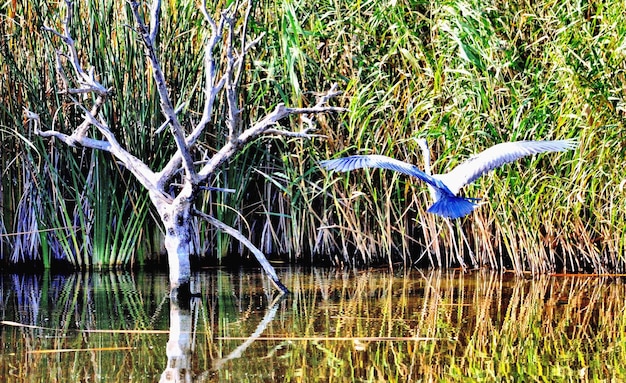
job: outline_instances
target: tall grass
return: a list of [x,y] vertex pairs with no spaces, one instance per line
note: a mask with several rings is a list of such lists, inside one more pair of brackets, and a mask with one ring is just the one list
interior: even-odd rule
[[[4,190],[11,190],[11,195],[4,194],[2,215],[8,233],[1,238],[13,252],[11,258],[2,256],[3,263],[27,262],[32,263],[41,262],[45,268],[58,259],[79,268],[127,267],[150,258],[159,251],[158,240],[149,242],[158,227],[150,224],[150,212],[145,193],[137,194],[142,190],[105,155],[80,149],[62,148],[34,137],[30,127],[23,124],[21,115],[24,106],[41,113],[50,128],[59,129],[74,125],[80,114],[68,100],[57,94],[59,90],[54,69],[54,53],[58,42],[39,30],[42,25],[58,25],[63,15],[54,7],[48,7],[47,3],[36,4],[32,3],[7,3],[3,26],[2,52],[0,62],[7,76],[2,78],[3,86],[14,90],[2,100],[2,121],[20,134],[21,141],[3,131],[3,141],[10,149],[12,141],[18,147],[2,152]],[[158,105],[155,97],[144,90],[150,88],[149,79],[138,77],[130,82],[134,66],[143,64],[142,47],[124,33],[124,7],[108,1],[103,7],[83,3],[73,26],[81,51],[96,59],[90,60],[98,73],[107,78],[105,82],[123,91],[116,94],[117,103],[102,112],[119,132],[119,139],[147,155],[149,161],[161,161],[159,139],[142,133],[143,126],[155,125],[158,120],[155,111]],[[25,171],[20,161],[22,154],[27,164],[32,170]],[[130,97],[132,93],[147,93],[145,98]],[[33,158],[26,149],[35,148],[38,157]],[[100,33],[99,28],[104,28],[108,31]],[[122,129],[131,124],[133,129]]]
[[[251,36],[266,33],[244,73],[247,88],[240,96],[243,124],[249,124],[278,102],[300,106],[315,98],[310,93],[338,81],[346,96],[340,101],[350,112],[342,116],[321,117],[316,123],[323,138],[255,142],[207,186],[237,190],[234,194],[209,190],[199,206],[247,233],[264,251],[298,262],[330,262],[336,264],[390,264],[511,268],[519,272],[541,273],[562,270],[624,271],[626,203],[623,191],[624,133],[625,16],[620,3],[608,0],[599,3],[543,2],[541,6],[500,1],[422,2],[399,0],[394,2],[304,1],[265,1],[255,5],[249,28]],[[18,204],[26,190],[28,176],[14,159],[26,149],[10,131],[14,127],[45,156],[35,174],[52,174],[50,160],[76,162],[59,170],[55,179],[36,182],[60,193],[43,200],[55,204],[38,217],[41,228],[80,227],[78,231],[57,230],[40,237],[55,245],[48,246],[78,265],[116,263],[118,244],[127,243],[121,264],[157,260],[158,240],[132,255],[143,238],[158,238],[159,232],[142,200],[142,190],[104,156],[99,156],[95,178],[88,178],[94,160],[90,153],[40,143],[21,122],[21,108],[26,105],[60,129],[74,122],[76,110],[57,94],[52,56],[57,42],[38,30],[43,23],[58,25],[61,16],[57,7],[44,2],[3,4],[0,85],[12,91],[2,95],[2,221],[7,234],[17,232]],[[125,3],[110,1],[101,4],[81,2],[75,32],[81,54],[93,64],[103,83],[116,89],[116,95],[103,113],[122,141],[156,168],[172,151],[154,131],[162,124],[152,81],[146,73],[143,51],[127,25],[133,25]],[[345,175],[318,172],[317,160],[357,153],[379,153],[423,166],[415,139],[423,137],[430,139],[434,172],[445,172],[473,154],[502,141],[578,137],[581,145],[575,152],[537,156],[503,168],[463,191],[486,202],[476,213],[451,225],[425,212],[430,196],[421,183],[388,172],[361,171]],[[200,84],[201,44],[207,32],[192,1],[164,4],[160,48],[162,62],[178,106],[187,103],[180,116],[184,124],[198,120],[203,97]],[[198,222],[198,237],[194,239],[199,256],[217,257],[242,251],[236,243]],[[197,149],[211,152],[224,143],[223,116],[216,112],[212,130]],[[17,243],[14,236],[3,236],[3,261]],[[139,219],[128,226],[114,226],[134,214],[139,207]],[[88,189],[103,184],[112,185],[107,192]]]
[[478,212],[460,222],[461,232],[424,212],[429,203],[423,185],[386,172],[362,171],[355,174],[326,176],[319,184],[323,191],[308,195],[334,200],[333,212],[323,217],[321,233],[308,229],[309,236],[336,235],[341,241],[332,251],[341,253],[338,259],[369,262],[420,262],[439,266],[458,265],[489,266],[538,273],[560,270],[623,271],[625,205],[620,186],[624,152],[622,143],[624,107],[622,86],[625,64],[623,52],[623,15],[615,2],[580,7],[571,3],[546,3],[540,8],[501,2],[416,3],[399,1],[393,6],[377,2],[320,4],[312,15],[304,5],[296,19],[307,20],[309,43],[319,49],[309,51],[326,73],[343,76],[350,112],[349,119],[323,132],[329,136],[318,157],[333,157],[357,153],[380,153],[421,165],[415,138],[426,137],[432,142],[435,172],[444,172],[473,154],[502,141],[580,137],[581,145],[577,152],[528,159],[491,174],[464,191],[470,196],[482,197],[487,203]]

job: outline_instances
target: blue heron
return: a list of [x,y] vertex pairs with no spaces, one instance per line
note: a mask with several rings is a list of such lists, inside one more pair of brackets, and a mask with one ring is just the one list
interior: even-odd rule
[[425,172],[411,164],[382,155],[357,155],[336,159],[326,160],[319,162],[325,169],[345,172],[361,168],[379,168],[395,171],[415,177],[427,183],[434,201],[427,211],[447,218],[456,219],[467,215],[480,205],[476,203],[479,199],[462,197],[457,195],[462,187],[471,183],[484,174],[504,164],[509,163],[526,156],[546,152],[560,152],[573,149],[579,144],[576,139],[535,141],[521,141],[500,143],[470,158],[453,169],[449,172],[442,174],[430,174],[430,155],[426,139],[420,139],[418,143],[422,150],[425,163]]

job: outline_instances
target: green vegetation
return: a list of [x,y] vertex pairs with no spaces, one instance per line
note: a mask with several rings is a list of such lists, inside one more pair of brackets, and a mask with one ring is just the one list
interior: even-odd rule
[[[237,193],[208,192],[202,204],[216,217],[244,231],[264,251],[293,261],[344,264],[402,263],[453,267],[462,256],[467,264],[541,273],[564,269],[571,271],[625,272],[626,218],[624,120],[626,109],[626,15],[620,2],[547,1],[540,4],[498,1],[421,2],[417,1],[273,1],[257,3],[249,29],[253,36],[266,33],[246,71],[247,94],[242,94],[243,122],[248,124],[271,107],[268,99],[298,106],[312,99],[308,93],[336,81],[346,94],[340,102],[351,112],[320,119],[318,133],[327,136],[309,141],[260,141],[251,147],[217,177],[210,186],[236,189]],[[23,106],[38,113],[49,127],[62,130],[76,119],[77,110],[58,92],[53,60],[57,40],[39,29],[44,24],[58,26],[61,18],[55,2],[5,2],[0,5],[0,129],[1,153],[0,262],[52,264],[59,257],[79,267],[105,267],[158,261],[159,234],[142,190],[106,156],[41,141],[22,120]],[[89,57],[104,84],[114,87],[117,95],[105,112],[123,142],[154,166],[171,151],[154,132],[162,123],[151,78],[147,76],[143,51],[132,31],[128,6],[123,1],[91,2],[81,2],[75,35],[81,54]],[[580,138],[580,149],[570,153],[534,157],[498,171],[465,190],[468,195],[484,198],[485,206],[451,227],[425,212],[429,195],[421,183],[388,172],[362,171],[346,175],[324,175],[315,164],[321,159],[357,153],[380,153],[421,165],[416,139],[429,138],[435,155],[434,171],[443,172],[473,154],[504,140]],[[169,86],[187,106],[181,115],[183,123],[199,119],[201,43],[206,34],[194,2],[183,0],[164,3],[160,48]],[[209,259],[240,252],[237,244],[200,222],[196,245],[200,256]],[[224,141],[223,116],[215,116],[213,131],[198,150],[213,150]]]

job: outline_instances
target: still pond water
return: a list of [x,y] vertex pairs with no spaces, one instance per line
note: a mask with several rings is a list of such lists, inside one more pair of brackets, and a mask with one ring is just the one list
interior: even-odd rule
[[221,382],[364,382],[475,381],[626,381],[626,286],[620,277],[580,276],[548,276],[532,279],[485,271],[466,273],[458,271],[342,271],[322,269],[282,269],[278,272],[293,293],[278,299],[267,279],[257,272],[204,271],[193,276],[203,294],[187,303],[169,301],[167,274],[107,273],[56,275],[0,275],[0,341],[0,382],[147,382],[170,381]]

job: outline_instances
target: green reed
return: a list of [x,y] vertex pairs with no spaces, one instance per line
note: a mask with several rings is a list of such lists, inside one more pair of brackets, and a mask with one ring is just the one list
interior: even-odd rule
[[[563,267],[569,270],[623,268],[623,232],[617,223],[625,214],[619,191],[619,171],[611,159],[623,162],[623,147],[614,136],[623,132],[622,109],[614,95],[621,83],[624,59],[598,46],[617,47],[620,42],[620,28],[608,20],[622,19],[618,5],[610,2],[598,7],[585,9],[554,3],[537,10],[492,1],[488,6],[471,1],[457,4],[428,4],[424,8],[400,1],[393,7],[359,3],[341,4],[341,11],[333,10],[342,23],[343,34],[356,33],[360,38],[346,47],[354,61],[346,90],[352,104],[350,118],[340,129],[333,129],[327,143],[328,157],[356,153],[381,153],[419,164],[414,137],[430,138],[436,159],[434,171],[445,171],[473,153],[506,140],[581,137],[581,148],[577,152],[525,160],[497,172],[465,190],[468,195],[482,197],[489,203],[460,224],[471,245],[466,247],[440,220],[424,216],[425,197],[415,201],[415,206],[399,196],[386,200],[380,196],[390,187],[401,191],[407,181],[385,173],[366,171],[351,176],[332,175],[324,181],[337,202],[338,233],[352,242],[358,253],[397,260],[405,258],[401,250],[389,251],[388,243],[404,243],[406,230],[421,246],[407,247],[421,250],[430,243],[429,263],[454,264],[457,252],[469,264],[472,250],[477,264],[511,268],[520,271],[544,272]],[[407,208],[416,213],[408,226],[399,219]],[[419,184],[413,192],[424,195]],[[376,61],[373,66],[366,59],[373,57]],[[342,176],[347,182],[334,182]],[[375,251],[367,251],[372,243]]]
[[[303,105],[315,98],[310,93],[337,81],[346,94],[341,103],[350,110],[342,116],[321,116],[316,123],[323,138],[302,141],[256,142],[207,186],[235,189],[235,194],[210,190],[198,205],[246,233],[267,252],[295,261],[328,261],[338,264],[411,264],[441,266],[486,266],[538,273],[566,270],[624,271],[626,205],[624,200],[622,166],[626,154],[623,142],[625,60],[623,52],[624,19],[621,4],[613,1],[582,5],[572,2],[545,2],[541,7],[497,1],[485,3],[476,1],[424,3],[402,0],[389,4],[382,2],[277,1],[257,3],[248,27],[251,37],[266,33],[244,75],[245,90],[240,95],[243,124],[249,124],[280,100],[289,105]],[[16,232],[16,213],[28,176],[13,160],[25,150],[11,130],[13,126],[43,153],[53,150],[56,158],[90,158],[88,153],[41,143],[21,122],[21,109],[25,105],[50,120],[59,106],[64,106],[56,121],[58,128],[72,125],[78,111],[56,92],[53,53],[58,42],[38,29],[44,22],[57,27],[61,16],[54,5],[32,3],[4,5],[0,81],[11,93],[2,96],[2,223],[7,234]],[[110,191],[88,191],[81,186],[89,171],[85,162],[67,167],[80,170],[80,178],[60,171],[54,182],[38,180],[67,200],[44,209],[50,216],[37,218],[48,229],[82,225],[79,231],[58,230],[40,237],[60,244],[67,259],[78,264],[110,264],[116,255],[103,255],[125,242],[122,264],[157,259],[159,231],[145,206],[130,226],[113,226],[143,206],[142,191],[127,175],[100,158],[97,185],[111,184]],[[116,96],[103,112],[121,140],[157,168],[171,153],[166,134],[153,134],[162,122],[151,78],[147,76],[143,50],[127,25],[133,25],[125,3],[81,4],[74,30],[80,47],[108,86],[116,88]],[[575,152],[538,156],[504,167],[464,190],[467,195],[487,202],[472,215],[450,226],[426,212],[430,198],[422,183],[386,172],[362,171],[346,175],[321,173],[316,165],[318,160],[356,153],[379,153],[423,166],[415,139],[423,137],[430,139],[434,172],[445,172],[473,154],[505,140],[579,138],[582,145]],[[207,32],[192,1],[164,4],[160,47],[162,62],[177,105],[187,103],[180,116],[185,125],[199,119],[201,100],[201,44]],[[231,240],[200,223],[196,242],[199,256],[220,256],[241,250]],[[198,150],[213,151],[223,143],[223,115],[215,113],[212,130]],[[86,242],[98,247],[97,260],[75,258]],[[132,256],[134,232],[153,242]],[[11,236],[1,237],[5,251],[16,246]],[[48,174],[50,165],[42,162],[38,174]],[[297,127],[305,122],[294,120],[282,122]],[[115,205],[114,212],[100,210]]]

